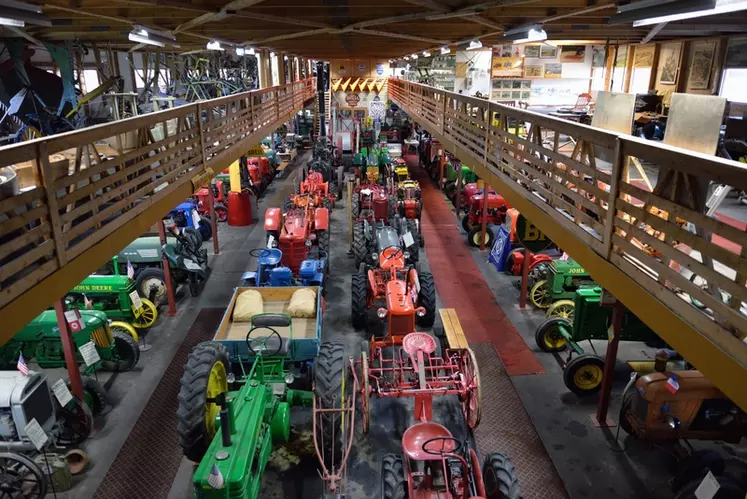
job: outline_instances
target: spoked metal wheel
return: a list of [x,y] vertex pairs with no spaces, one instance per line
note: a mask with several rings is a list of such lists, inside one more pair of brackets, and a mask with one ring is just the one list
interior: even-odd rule
[[76,396],[63,408],[57,407],[57,423],[59,426],[59,433],[57,439],[57,443],[64,446],[80,444],[89,437],[93,429],[94,422],[92,413],[87,404],[82,402]]
[[530,295],[530,299],[534,306],[541,309],[546,309],[550,307],[551,303],[551,297],[547,280],[543,280],[537,281],[531,289],[529,295]]
[[479,371],[473,351],[469,347],[462,352],[462,373],[466,390],[466,395],[461,399],[463,413],[466,421],[470,429],[475,429],[479,424],[481,417],[481,407],[482,403]]
[[140,315],[133,320],[132,324],[135,328],[142,329],[146,329],[152,327],[157,320],[158,314],[156,306],[149,300],[145,298],[141,298],[141,302],[143,306],[143,309]]
[[41,470],[32,460],[23,455],[11,452],[0,452],[0,499],[42,499],[46,494],[47,484],[46,479]]

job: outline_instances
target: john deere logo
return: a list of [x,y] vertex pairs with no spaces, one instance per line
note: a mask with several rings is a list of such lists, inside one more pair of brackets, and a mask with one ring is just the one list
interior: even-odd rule
[[348,94],[347,94],[345,99],[347,104],[352,107],[354,107],[358,105],[360,101],[360,97],[358,94],[354,93],[350,93]]

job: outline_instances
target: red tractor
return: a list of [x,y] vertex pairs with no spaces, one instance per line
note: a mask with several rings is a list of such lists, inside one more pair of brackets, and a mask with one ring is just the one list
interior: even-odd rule
[[357,329],[364,328],[368,322],[368,310],[378,302],[383,300],[387,308],[378,308],[377,313],[379,318],[388,318],[388,334],[393,337],[404,335],[414,331],[417,314],[417,324],[423,327],[431,327],[435,321],[436,305],[436,292],[433,277],[429,272],[418,272],[414,265],[407,263],[409,254],[399,246],[399,237],[390,233],[395,230],[391,227],[381,227],[378,232],[384,234],[379,239],[396,237],[377,254],[377,266],[373,268],[361,265],[359,272],[352,276],[351,307],[353,326]]
[[[467,240],[469,245],[475,247],[480,247],[481,239],[481,234],[482,212],[484,201],[484,192],[473,194],[469,199],[468,210],[462,220],[462,227],[468,233]],[[503,197],[496,193],[489,192],[488,197],[487,223],[501,225],[505,222],[507,210],[511,208]],[[485,243],[486,247],[492,246],[494,237],[492,232],[488,230],[485,235],[486,239]]]
[[[525,248],[517,248],[510,253],[507,259],[507,270],[513,275],[517,276],[522,275],[522,270],[526,253]],[[541,268],[552,263],[553,257],[550,255],[542,253],[534,253],[530,251],[529,254],[529,270],[530,274],[535,268]]]
[[[469,202],[472,196],[482,193],[482,188],[480,188],[476,182],[468,183],[464,185],[460,193],[460,202],[457,208],[458,212],[463,209],[468,210]],[[497,192],[491,187],[489,187],[488,190],[491,195]],[[451,195],[447,196],[453,201],[456,194],[456,190]]]
[[216,214],[217,221],[222,222],[226,222],[228,218],[228,214],[227,205],[220,201],[218,197],[215,196],[216,193],[221,193],[219,189],[203,187],[196,191],[193,197],[197,202],[197,210],[200,215],[204,216],[208,216],[209,212],[208,196],[213,196],[214,210]]
[[334,208],[335,201],[337,200],[336,194],[330,192],[329,183],[324,181],[322,173],[317,171],[310,171],[307,175],[305,180],[301,181],[296,188],[296,192],[299,194],[309,194],[322,199],[321,200],[322,206],[326,208]]
[[316,244],[319,249],[328,253],[330,240],[329,225],[329,211],[325,208],[316,208],[311,204],[309,196],[297,196],[294,205],[284,213],[280,208],[269,208],[265,214],[264,226],[267,236],[267,247],[278,247],[282,252],[282,263],[291,269],[292,273],[297,273],[302,262],[307,259],[311,246]]
[[356,187],[353,192],[351,200],[352,214],[353,218],[358,221],[367,220],[372,224],[378,221],[382,221],[386,223],[391,220],[395,213],[397,197],[389,194],[389,190],[386,186],[372,183],[366,183]]
[[264,180],[265,184],[265,188],[271,182],[274,176],[274,172],[270,162],[269,158],[262,156],[264,157],[252,157],[247,160],[250,165],[256,165],[259,169],[259,173],[261,180]]
[[422,231],[421,218],[423,205],[419,183],[414,180],[408,179],[400,182],[397,187],[397,212],[400,217],[412,225],[412,232],[418,235],[420,248],[424,246],[424,237]]

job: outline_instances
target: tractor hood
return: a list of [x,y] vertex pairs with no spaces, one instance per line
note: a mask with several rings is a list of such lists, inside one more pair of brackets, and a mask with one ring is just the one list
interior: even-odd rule
[[[156,236],[149,236],[145,237],[141,237],[132,242],[119,253],[119,264],[126,263],[128,259],[132,264],[159,262],[161,261],[161,247],[160,238]],[[176,238],[168,237],[167,244],[175,247],[177,243]]]
[[378,253],[382,253],[384,249],[394,246],[399,248],[400,246],[399,233],[392,227],[385,226],[387,227],[381,227],[376,230],[376,246]]
[[72,289],[72,291],[84,293],[87,292],[116,292],[123,289],[126,289],[130,284],[134,284],[134,281],[128,278],[127,275],[91,275],[78,285]]
[[287,237],[307,239],[308,235],[306,229],[305,213],[300,210],[290,210],[286,216],[284,222],[284,233]]
[[406,282],[397,279],[387,282],[386,287],[386,302],[388,313],[395,315],[410,315],[415,313],[415,308],[411,297],[407,290]]
[[[48,334],[54,328],[58,327],[57,319],[55,310],[51,309],[41,313],[19,332],[16,339],[22,341],[26,338],[21,337],[24,333],[29,332],[36,333],[41,326]],[[86,329],[101,327],[107,322],[107,317],[104,312],[96,310],[89,310],[81,309],[79,312],[85,324]]]

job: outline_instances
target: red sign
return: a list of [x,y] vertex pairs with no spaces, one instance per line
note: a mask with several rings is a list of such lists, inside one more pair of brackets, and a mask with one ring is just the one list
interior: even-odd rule
[[348,93],[345,98],[346,101],[349,106],[354,107],[358,105],[360,101],[360,97],[358,94],[354,93]]

